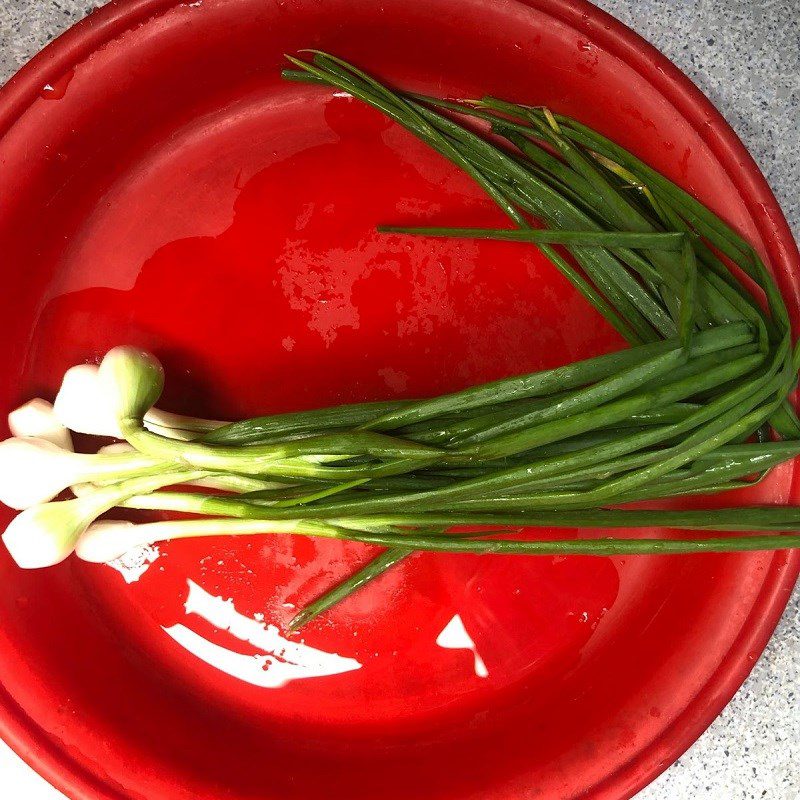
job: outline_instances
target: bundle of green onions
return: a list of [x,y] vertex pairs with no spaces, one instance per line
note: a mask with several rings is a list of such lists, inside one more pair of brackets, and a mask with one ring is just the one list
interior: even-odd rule
[[[154,407],[163,389],[163,370],[153,356],[130,347],[114,348],[97,368],[86,365],[68,371],[54,408],[40,399],[11,415],[14,437],[0,444],[0,500],[22,510],[2,537],[20,567],[56,564],[73,552],[90,561],[110,561],[137,545],[184,537],[280,532],[360,541],[387,548],[366,567],[301,612],[292,625],[297,628],[416,550],[477,553],[597,555],[749,551],[800,547],[800,508],[778,506],[705,510],[643,510],[625,506],[637,501],[713,493],[750,486],[776,465],[800,454],[800,425],[790,403],[800,356],[792,347],[788,313],[777,286],[754,249],[701,203],[617,145],[569,117],[492,98],[456,102],[394,91],[339,58],[311,50],[309,62],[293,58],[287,79],[325,84],[374,106],[471,175],[515,224],[510,229],[384,228],[390,234],[510,239],[535,244],[630,344],[626,350],[425,400],[364,403],[225,423],[164,413]],[[519,530],[536,526],[590,528],[659,527],[764,533],[696,539],[600,538],[532,540]],[[122,438],[128,443],[92,455],[71,453],[65,444],[66,429]],[[138,524],[99,518],[115,507],[188,513],[192,518]],[[68,488],[74,499],[53,500]]]

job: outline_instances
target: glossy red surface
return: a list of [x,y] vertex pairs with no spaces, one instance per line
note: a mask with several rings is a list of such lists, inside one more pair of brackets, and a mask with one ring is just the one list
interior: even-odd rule
[[[497,94],[569,112],[619,140],[707,201],[765,251],[797,318],[797,254],[775,200],[737,140],[706,101],[669,63],[616,22],[583,2],[280,0],[206,0],[190,4],[139,1],[106,7],[50,47],[0,93],[0,155],[6,191],[0,193],[0,249],[4,264],[0,405],[6,410],[36,394],[53,395],[64,369],[124,342],[152,348],[167,366],[166,409],[231,417],[354,400],[429,394],[618,348],[621,341],[532,247],[507,243],[414,240],[375,234],[376,223],[494,224],[502,218],[462,174],[376,113],[324,90],[280,82],[281,53],[311,46],[327,48],[403,85],[442,94]],[[293,638],[283,630],[293,611],[370,556],[363,546],[266,535],[257,539],[177,542],[150,554],[141,574],[71,561],[49,571],[22,572],[0,553],[0,733],[70,798],[236,800],[279,798],[625,798],[645,784],[695,739],[737,688],[766,642],[797,575],[798,559],[785,553],[624,559],[416,556]],[[726,502],[785,502],[793,497],[794,468],[788,464],[753,494]]]

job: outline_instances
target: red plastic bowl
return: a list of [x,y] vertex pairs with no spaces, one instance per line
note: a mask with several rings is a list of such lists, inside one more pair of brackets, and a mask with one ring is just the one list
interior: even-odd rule
[[[154,349],[168,368],[167,408],[229,417],[359,399],[424,395],[613,349],[621,342],[532,247],[506,243],[409,240],[375,234],[375,223],[432,220],[469,226],[503,221],[465,176],[377,114],[324,90],[280,81],[281,53],[317,46],[342,55],[397,83],[442,94],[494,94],[550,105],[606,132],[707,201],[765,252],[797,320],[797,252],[773,196],[739,141],[703,96],[666,60],[622,25],[580,0],[418,0],[205,0],[190,4],[144,0],[112,4],[77,26],[35,58],[0,94],[0,248],[4,263],[0,405],[6,410],[35,394],[52,396],[64,369],[126,341]],[[71,560],[48,571],[22,572],[0,554],[0,733],[27,761],[72,798],[202,800],[273,798],[624,798],[642,787],[692,743],[738,688],[773,630],[798,573],[798,553],[616,559],[417,556],[289,641],[282,627],[294,610],[369,557],[368,548],[265,535],[259,539],[175,542],[123,572]],[[726,502],[786,502],[795,495],[795,470],[789,463],[753,494]]]

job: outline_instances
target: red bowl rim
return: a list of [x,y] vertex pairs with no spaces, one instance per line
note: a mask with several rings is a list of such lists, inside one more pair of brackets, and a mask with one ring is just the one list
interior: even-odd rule
[[[585,0],[514,0],[552,16],[602,44],[603,48],[624,61],[662,93],[698,133],[734,182],[765,243],[771,261],[778,269],[783,292],[792,292],[795,307],[800,307],[800,281],[791,281],[792,276],[800,275],[800,253],[777,201],[759,169],[740,139],[704,94],[670,60],[630,28]],[[661,773],[691,746],[733,697],[755,664],[754,654],[761,655],[787,604],[800,571],[800,551],[779,553],[773,559],[761,591],[738,636],[707,683],[658,740],[648,746],[589,791],[592,797],[614,800],[631,797]],[[74,67],[100,46],[181,4],[178,0],[115,0],[90,14],[44,48],[0,89],[0,137],[4,134],[38,97],[41,87]],[[132,800],[131,796],[104,778],[83,768],[63,750],[29,717],[0,682],[0,736],[24,761],[55,787],[74,800]],[[800,477],[797,470],[793,480],[792,497],[799,495]]]

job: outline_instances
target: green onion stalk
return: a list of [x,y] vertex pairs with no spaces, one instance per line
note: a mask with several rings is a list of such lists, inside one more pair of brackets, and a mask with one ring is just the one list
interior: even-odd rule
[[[382,110],[457,164],[465,157],[480,175],[479,181],[515,224],[518,230],[383,227],[384,233],[523,240],[539,246],[578,289],[633,344],[651,337],[644,320],[658,332],[671,331],[651,302],[654,298],[671,317],[682,342],[687,347],[698,328],[744,320],[754,326],[760,352],[772,351],[782,363],[757,373],[747,386],[756,408],[734,424],[702,427],[691,443],[633,478],[627,476],[616,484],[618,489],[662,474],[722,444],[748,434],[747,427],[766,417],[778,436],[797,439],[800,429],[787,397],[795,381],[796,366],[790,353],[788,315],[773,280],[753,248],[702,204],[619,146],[574,120],[545,110],[491,99],[455,102],[389,90],[361,71],[328,54],[311,51],[311,62],[289,58],[297,69],[285,71],[285,78],[332,85]],[[502,151],[440,111],[481,118],[509,142],[510,150]],[[724,259],[728,258],[763,290],[768,301],[769,315],[733,275]],[[583,272],[579,273],[551,248],[553,244],[566,245]],[[546,229],[534,229],[525,214],[533,215]],[[632,201],[629,187],[635,187],[641,194]],[[630,314],[629,299],[634,298],[636,313]],[[600,250],[587,257],[587,246]],[[700,443],[703,435],[712,436],[707,444]],[[413,415],[413,406],[398,413]],[[704,479],[710,489],[713,473]],[[632,275],[640,286],[631,287]]]

